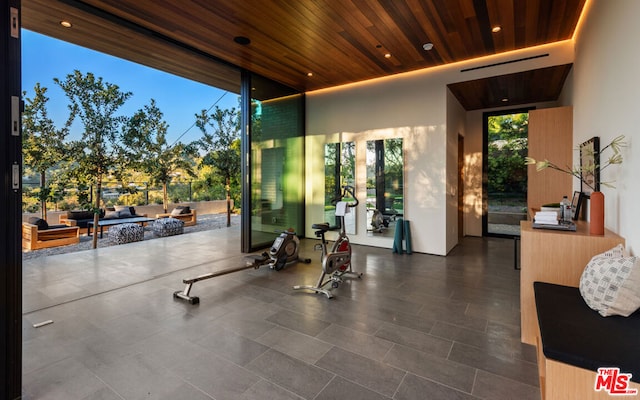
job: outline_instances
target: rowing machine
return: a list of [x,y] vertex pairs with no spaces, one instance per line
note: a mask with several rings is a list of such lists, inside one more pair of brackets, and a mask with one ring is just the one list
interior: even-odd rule
[[185,285],[184,290],[174,292],[173,298],[187,301],[191,304],[199,304],[199,297],[189,295],[194,283],[224,275],[252,268],[257,269],[264,265],[268,265],[272,269],[279,271],[287,264],[298,261],[306,263],[310,263],[311,259],[307,259],[300,258],[298,254],[299,246],[299,239],[293,230],[290,229],[281,233],[275,240],[269,251],[265,252],[260,255],[253,255],[245,257],[246,264],[243,266],[231,268],[211,273],[204,274],[193,278],[182,280]]

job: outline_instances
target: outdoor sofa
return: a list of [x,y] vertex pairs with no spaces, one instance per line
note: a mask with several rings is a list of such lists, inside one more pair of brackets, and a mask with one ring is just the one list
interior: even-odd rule
[[49,226],[45,220],[35,217],[31,217],[28,222],[23,222],[22,227],[22,247],[28,250],[35,250],[79,243],[79,232],[80,228],[76,226],[56,225]]
[[184,222],[184,226],[193,226],[197,224],[197,219],[196,210],[189,207],[191,206],[176,206],[171,213],[164,213],[156,214],[156,218],[166,218],[171,217],[180,220]]
[[[86,233],[88,223],[94,221],[94,215],[92,211],[73,210],[62,214],[59,217],[59,223],[69,226],[77,226]],[[99,218],[100,220],[113,219],[119,219],[141,217],[146,217],[146,214],[136,214],[135,207],[131,206],[115,206],[113,207],[109,207],[100,210]]]

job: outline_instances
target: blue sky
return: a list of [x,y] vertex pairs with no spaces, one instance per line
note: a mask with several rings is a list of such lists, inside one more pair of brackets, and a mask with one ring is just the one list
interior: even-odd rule
[[[121,110],[122,115],[130,115],[150,102],[151,98],[155,99],[158,106],[163,113],[165,121],[169,124],[168,141],[172,143],[188,130],[180,140],[186,143],[198,139],[201,134],[198,128],[191,127],[195,120],[194,115],[204,109],[208,109],[218,101],[217,106],[223,109],[233,107],[238,108],[238,95],[117,58],[29,31],[23,29],[22,42],[22,87],[27,99],[34,95],[33,89],[36,83],[47,88],[49,115],[60,128],[68,117],[68,100],[60,88],[54,83],[53,77],[62,80],[76,69],[84,73],[92,72],[96,77],[102,77],[104,81],[118,85],[122,91],[128,91],[134,93]],[[78,128],[74,125],[72,132],[74,139],[79,137]]]

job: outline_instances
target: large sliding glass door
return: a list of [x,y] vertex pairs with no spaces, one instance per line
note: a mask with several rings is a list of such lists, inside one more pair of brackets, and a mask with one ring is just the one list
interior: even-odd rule
[[243,107],[243,112],[249,114],[243,120],[243,174],[243,251],[248,252],[269,246],[282,230],[293,229],[299,234],[303,234],[304,214],[304,95],[292,89],[256,75],[247,73],[243,79],[251,83],[243,82],[243,102],[245,92],[250,92],[250,106]]
[[484,194],[485,212],[483,218],[483,235],[490,236],[512,237],[520,235],[520,221],[527,218],[527,169],[523,159],[527,155],[528,141],[528,109],[522,109],[487,113],[484,116],[484,145]]

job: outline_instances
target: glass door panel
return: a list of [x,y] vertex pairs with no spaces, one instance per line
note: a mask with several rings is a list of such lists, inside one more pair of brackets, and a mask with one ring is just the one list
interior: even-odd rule
[[512,112],[507,114],[490,114],[486,116],[486,169],[487,173],[486,188],[486,207],[487,213],[484,223],[485,234],[493,236],[520,236],[520,221],[526,219],[527,213],[527,169],[523,159],[527,155],[528,121],[528,112]]
[[251,75],[250,144],[247,153],[242,155],[249,160],[248,177],[249,190],[244,190],[243,195],[249,196],[249,201],[245,202],[250,208],[250,226],[247,233],[243,226],[243,234],[248,234],[250,239],[249,252],[270,246],[276,237],[284,230],[292,229],[300,235],[304,233],[304,129],[303,120],[304,96],[289,88],[255,75]]

